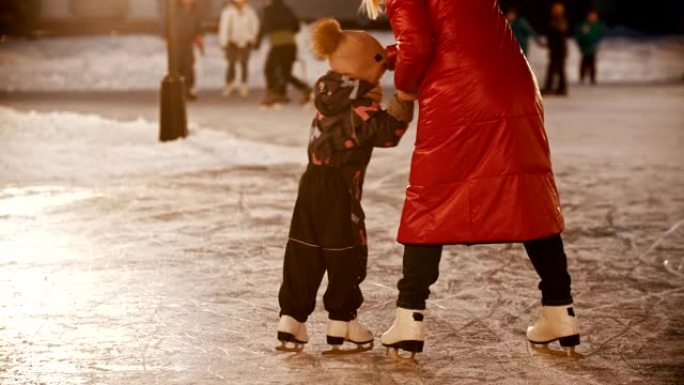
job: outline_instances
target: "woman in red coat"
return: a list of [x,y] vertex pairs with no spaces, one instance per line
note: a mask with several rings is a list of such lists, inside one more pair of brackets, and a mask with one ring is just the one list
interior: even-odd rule
[[[399,293],[396,321],[382,339],[384,346],[416,352],[423,351],[425,302],[429,294],[429,286],[437,280],[442,245],[511,242],[522,242],[541,280],[542,306],[539,320],[526,333],[530,342],[544,344],[557,340],[570,351],[580,341],[575,321],[567,263],[560,234],[564,225],[550,160],[549,148],[544,126],[542,101],[536,81],[518,44],[495,0],[386,0],[386,11],[397,42],[395,48],[395,85],[404,99],[418,98],[419,114],[417,135],[398,239],[405,247],[403,262],[403,278],[398,282]],[[364,0],[365,6],[371,16],[377,16],[381,0]]]

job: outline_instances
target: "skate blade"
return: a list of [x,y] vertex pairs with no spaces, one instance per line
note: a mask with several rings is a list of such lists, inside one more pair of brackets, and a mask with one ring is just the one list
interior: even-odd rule
[[415,357],[418,352],[407,352],[410,356],[404,356],[400,354],[400,349],[391,347],[387,347],[386,352],[386,356],[395,362],[402,364],[418,365],[418,362]]
[[372,350],[373,348],[373,343],[360,344],[356,344],[356,348],[341,348],[341,346],[332,346],[331,349],[322,352],[322,355],[327,356],[356,354]]
[[275,350],[280,352],[293,353],[301,353],[304,347],[304,344],[295,343],[286,341],[281,341],[281,345],[275,347]]
[[583,359],[584,355],[576,351],[574,346],[572,347],[562,347],[562,349],[553,349],[548,346],[548,343],[544,344],[535,343],[528,341],[528,350],[530,353],[558,357],[564,357],[576,359]]

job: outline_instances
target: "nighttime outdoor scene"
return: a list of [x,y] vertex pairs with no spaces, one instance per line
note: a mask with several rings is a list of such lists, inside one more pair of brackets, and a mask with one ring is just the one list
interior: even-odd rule
[[684,2],[675,0],[0,0],[0,385],[44,385],[489,384],[679,385],[684,383]]

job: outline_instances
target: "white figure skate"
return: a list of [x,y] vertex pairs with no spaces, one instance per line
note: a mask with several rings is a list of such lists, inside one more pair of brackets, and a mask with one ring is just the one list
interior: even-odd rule
[[550,343],[557,341],[570,357],[575,354],[575,346],[579,345],[580,341],[580,336],[574,310],[571,304],[561,306],[542,306],[539,313],[539,317],[535,324],[527,328],[527,338],[534,348],[544,348]]
[[299,322],[291,316],[286,315],[282,315],[279,320],[277,338],[281,343],[281,345],[277,346],[275,350],[286,352],[295,352],[297,353],[302,351],[305,344],[308,342],[309,338],[306,327],[306,324]]
[[414,310],[398,307],[396,310],[396,316],[394,322],[388,331],[384,333],[381,339],[383,346],[387,347],[387,356],[394,359],[406,359],[400,356],[399,351],[403,350],[411,353],[410,360],[414,359],[416,353],[422,352],[425,338],[425,322],[424,320],[425,310]]
[[[331,349],[323,352],[323,355],[352,354],[372,350],[374,337],[372,331],[364,325],[359,322],[356,319],[348,322],[343,321],[329,320],[327,328],[327,343],[331,345]],[[342,348],[344,342],[350,342],[356,345],[354,348],[346,349]]]

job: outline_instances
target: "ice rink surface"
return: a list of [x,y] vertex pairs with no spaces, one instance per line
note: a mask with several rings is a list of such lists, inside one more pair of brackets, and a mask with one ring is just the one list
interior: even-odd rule
[[[445,248],[440,277],[428,305],[428,341],[416,364],[398,364],[386,358],[382,347],[356,356],[324,357],[326,313],[319,306],[308,323],[311,340],[301,355],[276,353],[277,294],[284,246],[299,176],[303,169],[311,110],[288,105],[281,111],[259,110],[256,93],[247,101],[221,99],[215,89],[202,92],[200,101],[189,106],[192,136],[181,142],[157,144],[157,99],[155,90],[122,91],[92,90],[59,94],[48,88],[0,94],[0,328],[0,384],[32,384],[510,384],[682,384],[684,378],[684,84],[673,84],[573,86],[568,97],[545,100],[547,127],[567,228],[564,233],[582,337],[579,359],[528,349],[524,331],[535,319],[539,299],[536,276],[520,245],[489,245]],[[366,300],[359,315],[379,336],[392,322],[397,281],[401,271],[401,246],[394,241],[415,133],[415,125],[397,149],[377,150],[369,168],[364,198],[370,246],[368,277],[362,286]]]

